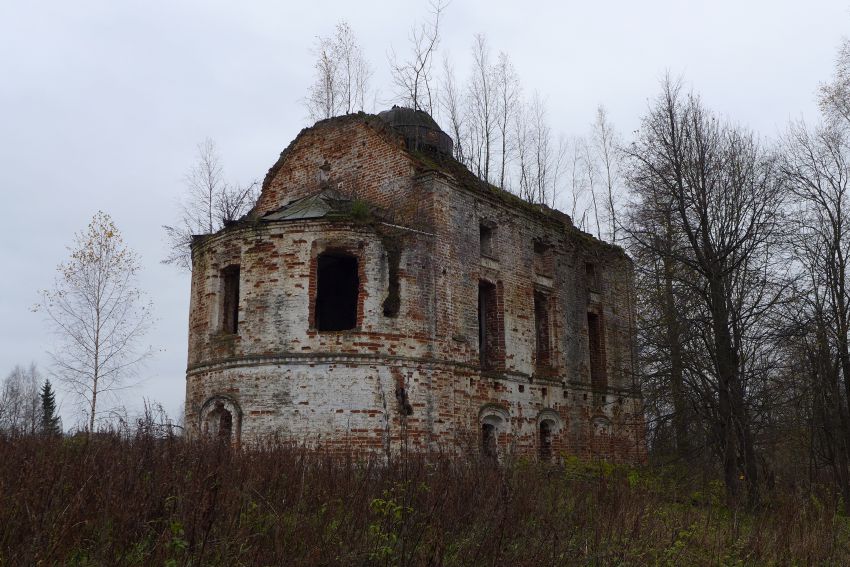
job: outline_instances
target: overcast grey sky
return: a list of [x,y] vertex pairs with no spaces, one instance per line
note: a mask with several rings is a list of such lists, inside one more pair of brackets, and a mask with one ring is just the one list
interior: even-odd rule
[[[83,229],[97,209],[107,210],[144,263],[141,284],[154,301],[157,321],[147,340],[158,350],[142,370],[143,384],[123,394],[126,406],[137,409],[143,396],[161,402],[171,414],[181,410],[184,395],[189,275],[158,263],[164,254],[163,224],[173,222],[185,172],[194,161],[197,142],[208,136],[217,142],[228,179],[237,183],[262,178],[280,152],[308,122],[302,100],[311,81],[315,35],[331,35],[338,20],[349,21],[374,69],[379,106],[391,105],[387,59],[391,47],[403,55],[411,25],[427,16],[426,1],[309,1],[75,1],[0,0],[0,190],[3,196],[0,248],[4,276],[0,285],[0,377],[17,365],[34,361],[47,371],[50,336],[42,315],[30,311],[40,288],[49,287],[75,231]],[[553,129],[568,136],[585,134],[598,104],[605,104],[615,125],[627,140],[666,71],[683,76],[711,108],[774,139],[790,118],[816,119],[815,88],[830,75],[837,47],[850,31],[849,1],[684,0],[520,2],[454,0],[445,11],[440,57],[447,53],[462,73],[475,32],[486,34],[493,50],[509,53],[528,93],[537,89],[547,100]],[[78,422],[72,404],[64,400],[62,410],[66,426]]]

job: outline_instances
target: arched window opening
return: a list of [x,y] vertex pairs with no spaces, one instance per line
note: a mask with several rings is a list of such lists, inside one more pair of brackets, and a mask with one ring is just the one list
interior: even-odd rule
[[229,443],[232,439],[233,425],[233,417],[231,412],[226,409],[222,401],[217,401],[213,410],[207,415],[205,427],[207,435],[211,438],[215,438]]
[[510,425],[508,412],[505,408],[492,404],[488,404],[481,408],[479,416],[480,430],[480,452],[482,456],[495,462],[499,460],[500,440],[500,435],[508,434]]
[[211,440],[217,440],[231,446],[240,446],[242,414],[237,402],[227,396],[213,396],[206,401],[201,408],[199,418],[199,428],[202,435]]

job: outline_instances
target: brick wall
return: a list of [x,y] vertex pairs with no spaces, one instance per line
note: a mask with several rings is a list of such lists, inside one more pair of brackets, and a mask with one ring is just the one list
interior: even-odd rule
[[[423,171],[395,137],[374,123],[375,117],[356,116],[324,122],[300,135],[272,171],[255,212],[257,216],[326,186],[394,212],[392,224],[333,219],[239,223],[194,244],[185,424],[196,434],[210,400],[220,395],[241,412],[240,431],[243,441],[276,434],[315,444],[344,444],[371,450],[394,450],[403,441],[422,449],[480,450],[481,422],[496,423],[499,454],[538,454],[541,423],[549,427],[553,455],[576,454],[633,460],[644,458],[641,401],[632,381],[632,312],[631,263],[622,252],[576,230],[567,220],[525,207],[515,207],[492,191],[471,189],[440,171]],[[321,333],[315,329],[316,258],[326,249],[342,250],[358,259],[359,298],[356,329]],[[591,388],[587,309],[602,315],[607,385],[601,392]],[[488,329],[495,364],[482,370],[479,357],[478,302],[481,281],[492,286],[493,329]],[[222,331],[223,282],[221,269],[240,265],[238,333]],[[382,307],[389,291],[388,238],[400,248],[398,272],[400,301],[398,315],[386,316]],[[492,258],[480,253],[480,225],[492,226]],[[545,324],[535,313],[535,295],[545,303]],[[545,360],[538,360],[538,338],[546,339]],[[594,264],[592,279],[585,267]]]

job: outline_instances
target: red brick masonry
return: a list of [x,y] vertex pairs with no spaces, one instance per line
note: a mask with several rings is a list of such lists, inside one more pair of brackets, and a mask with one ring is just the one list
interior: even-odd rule
[[[601,456],[617,460],[641,461],[645,455],[642,403],[634,377],[632,264],[623,251],[576,229],[566,214],[526,203],[480,181],[448,156],[409,150],[411,144],[378,117],[360,114],[323,121],[301,133],[269,172],[256,208],[248,218],[194,242],[185,423],[192,434],[216,432],[223,411],[232,415],[232,442],[247,442],[273,435],[311,444],[339,444],[382,451],[397,449],[403,440],[417,450],[479,450],[483,423],[495,425],[498,454],[541,455],[541,427],[550,431],[552,455]],[[328,250],[357,259],[357,326],[341,332],[316,329],[317,257]],[[263,216],[324,190],[342,197],[350,213],[271,221]],[[225,329],[224,269],[239,265],[237,333]],[[390,247],[398,249],[398,314],[385,314],[384,303],[389,294]],[[479,289],[482,284],[494,292],[485,299],[488,362],[482,370],[479,349]],[[481,224],[489,227],[492,241],[490,255],[481,254]],[[601,330],[590,340],[588,312]],[[600,365],[591,383],[591,360]]]

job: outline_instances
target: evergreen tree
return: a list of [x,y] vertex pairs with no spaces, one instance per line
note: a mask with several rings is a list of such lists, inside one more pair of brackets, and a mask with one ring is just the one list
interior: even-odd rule
[[59,417],[55,415],[56,407],[54,392],[48,378],[41,389],[41,399],[42,413],[41,428],[43,433],[51,435],[57,435],[61,434],[59,422]]

